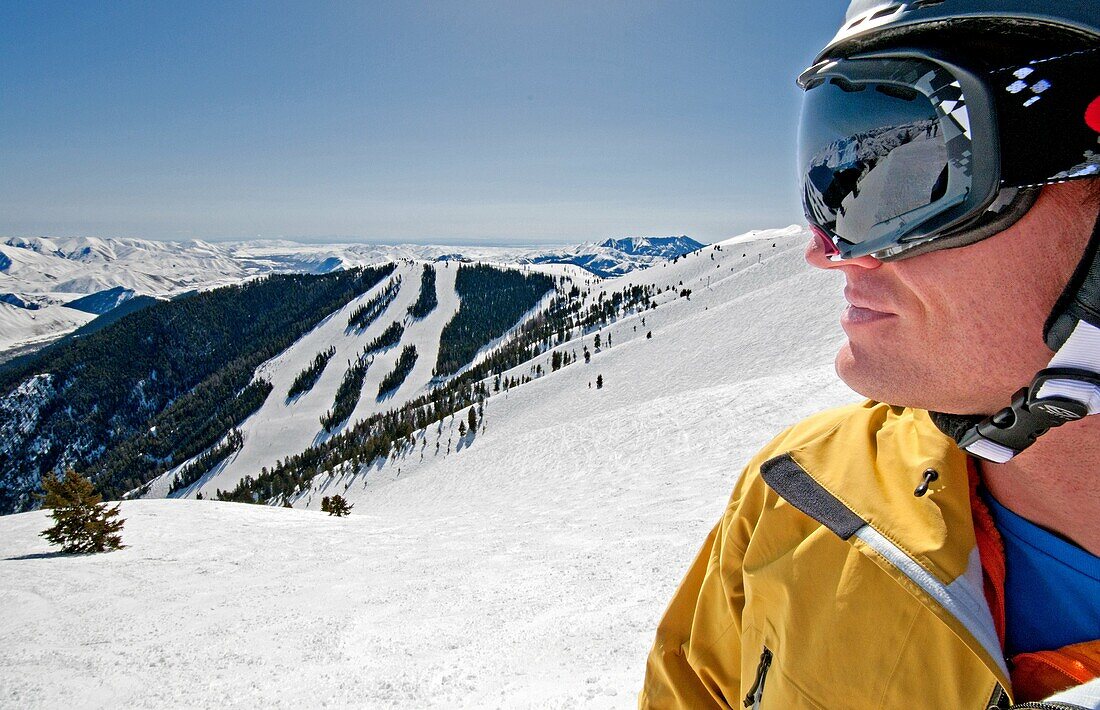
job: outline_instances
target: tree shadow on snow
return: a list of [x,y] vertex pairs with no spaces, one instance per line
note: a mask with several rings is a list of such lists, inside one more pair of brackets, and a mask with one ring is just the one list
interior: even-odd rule
[[455,447],[455,452],[461,451],[464,448],[470,447],[474,442],[477,435],[475,431],[470,431],[465,436],[459,437],[458,441]]
[[57,557],[82,556],[83,555],[71,555],[58,551],[54,551],[52,552],[27,554],[23,555],[6,558],[4,561],[18,561],[38,559],[49,559]]

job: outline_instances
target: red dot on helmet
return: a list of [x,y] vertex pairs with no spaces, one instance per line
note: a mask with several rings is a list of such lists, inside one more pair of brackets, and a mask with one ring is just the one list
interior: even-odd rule
[[1100,97],[1098,97],[1090,103],[1085,112],[1085,121],[1087,125],[1100,134]]

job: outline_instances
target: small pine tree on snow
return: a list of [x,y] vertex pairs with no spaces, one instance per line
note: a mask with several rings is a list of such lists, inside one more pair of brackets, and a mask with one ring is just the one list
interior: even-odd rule
[[459,427],[459,432],[458,432],[460,437],[464,437],[465,436],[467,431],[465,422],[460,422]]
[[646,337],[647,339],[651,339],[652,337],[652,332],[650,331],[648,331]]
[[473,406],[470,407],[468,414],[468,431],[472,432],[476,431],[478,422],[477,415]]
[[603,381],[602,374],[598,376],[596,382],[597,389],[602,389],[603,385]]
[[588,364],[591,360],[591,353],[585,345],[583,352],[585,363]]
[[601,337],[600,333],[595,334],[594,342],[594,346],[597,350],[601,348]]
[[90,553],[118,549],[123,547],[119,533],[125,521],[121,519],[115,519],[119,513],[118,505],[110,508],[102,502],[102,496],[96,493],[91,482],[70,468],[61,480],[51,473],[43,477],[42,482],[45,493],[42,507],[50,509],[55,525],[40,534],[52,544],[60,546],[63,553]]
[[327,496],[323,496],[321,503],[321,512],[329,513],[331,506],[331,497]]
[[337,494],[333,496],[329,499],[328,507],[327,511],[330,516],[343,517],[347,516],[350,512],[353,506],[349,504],[343,497]]

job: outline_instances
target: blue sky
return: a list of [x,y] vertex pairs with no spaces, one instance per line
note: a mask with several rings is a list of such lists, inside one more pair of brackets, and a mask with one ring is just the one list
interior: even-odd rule
[[793,79],[840,24],[846,2],[793,0],[694,2],[561,2],[495,1],[304,3],[185,2],[10,2],[0,3],[0,235],[88,235],[180,239],[294,238],[298,239],[494,243],[575,242],[615,236],[685,234],[709,242],[752,229],[801,222],[794,163],[799,93]]

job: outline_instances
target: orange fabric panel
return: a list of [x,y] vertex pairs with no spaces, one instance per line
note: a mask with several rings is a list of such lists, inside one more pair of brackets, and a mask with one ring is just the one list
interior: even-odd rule
[[976,464],[973,459],[969,459],[967,465],[970,488],[970,497],[976,541],[983,570],[983,583],[985,597],[992,613],[997,633],[1003,650],[1005,642],[1005,599],[1006,565],[1003,541],[995,525],[990,511],[977,492],[980,479]]
[[1012,659],[1012,678],[1016,703],[1043,699],[1062,691],[1100,677],[1100,640],[1066,646],[1057,650],[1019,654]]

